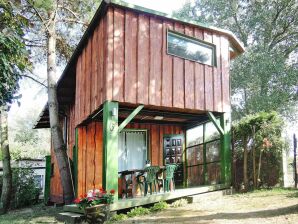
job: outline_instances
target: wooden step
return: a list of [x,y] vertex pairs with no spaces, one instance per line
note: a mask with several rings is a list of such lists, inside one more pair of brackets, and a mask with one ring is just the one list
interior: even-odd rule
[[78,224],[82,223],[83,219],[84,219],[84,215],[79,213],[69,212],[63,212],[58,214],[57,213],[56,219],[59,221],[64,222],[68,224]]

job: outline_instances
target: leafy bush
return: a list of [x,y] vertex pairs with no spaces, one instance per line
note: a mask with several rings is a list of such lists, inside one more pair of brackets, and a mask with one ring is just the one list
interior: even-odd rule
[[12,199],[11,206],[13,208],[18,208],[30,205],[35,204],[38,202],[39,197],[40,189],[36,187],[34,176],[34,172],[33,169],[29,168],[16,168],[14,169],[13,170],[12,181],[13,185],[12,186],[12,196],[11,201]]
[[131,218],[132,217],[146,215],[150,213],[150,210],[146,208],[141,207],[138,207],[134,208],[128,212],[127,211],[127,216]]
[[182,198],[182,199],[177,200],[170,205],[175,208],[184,206],[188,204],[188,201],[186,199]]
[[155,204],[150,209],[151,212],[156,212],[161,211],[168,208],[168,204],[166,202],[162,201],[159,202]]

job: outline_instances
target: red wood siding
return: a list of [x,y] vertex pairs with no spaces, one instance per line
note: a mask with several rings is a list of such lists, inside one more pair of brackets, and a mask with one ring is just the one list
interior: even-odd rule
[[[76,69],[75,124],[79,124],[97,109],[104,101],[109,100],[133,104],[143,104],[151,106],[179,109],[184,109],[201,112],[208,111],[215,111],[220,112],[229,110],[230,104],[229,59],[229,43],[227,37],[217,33],[190,25],[172,21],[168,19],[137,12],[132,10],[110,7],[105,15],[99,22],[93,33],[88,40],[77,61]],[[210,66],[173,56],[167,54],[167,40],[166,36],[167,28],[211,43],[216,44],[216,52],[217,66]]]
[[[109,80],[114,80],[112,84],[107,85],[106,92],[107,100],[112,100],[129,103],[150,105],[154,106],[202,111],[216,111],[221,112],[225,109],[229,109],[222,105],[228,106],[229,97],[228,69],[229,65],[228,42],[227,38],[219,34],[192,26],[146,14],[138,14],[130,10],[124,9],[110,8],[108,12],[107,26],[109,30],[107,38],[108,45],[107,50],[107,78]],[[216,44],[217,62],[217,66],[213,67],[166,54],[166,29],[172,29],[181,33],[212,43]],[[113,94],[110,93],[112,87]]]
[[[83,194],[87,191],[94,188],[99,188],[102,184],[102,147],[103,149],[102,141],[103,137],[102,132],[102,123],[96,122],[92,122],[86,126],[78,128],[78,132],[79,136],[78,140],[78,146],[79,150],[78,157],[78,195]],[[163,144],[162,139],[164,134],[182,134],[183,130],[178,126],[170,125],[140,124],[134,123],[129,125],[125,128],[140,129],[147,129],[149,142],[148,147],[149,151],[150,159],[153,165],[163,165]]]

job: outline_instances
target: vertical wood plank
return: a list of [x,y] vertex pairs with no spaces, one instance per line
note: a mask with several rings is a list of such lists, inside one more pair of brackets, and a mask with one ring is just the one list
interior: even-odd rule
[[151,128],[151,164],[154,165],[158,165],[159,157],[158,153],[159,151],[159,129],[158,125],[152,125]]
[[114,50],[113,48],[114,55],[114,59],[113,90],[113,100],[123,102],[124,100],[124,34],[124,11],[120,9],[116,8],[115,7],[114,14]]
[[91,44],[92,44],[91,38],[89,38],[88,43],[86,48],[85,63],[86,68],[85,69],[85,75],[84,73],[85,79],[85,87],[84,91],[86,95],[85,96],[85,110],[83,119],[87,119],[85,118],[90,114],[91,96],[91,79],[92,81],[91,72],[91,61],[92,51],[91,53],[92,48]]
[[75,101],[75,124],[77,125],[79,123],[79,119],[80,115],[79,116],[80,108],[80,90],[81,86],[79,85],[81,76],[81,56],[79,56],[77,61],[76,70],[76,84]]
[[158,105],[158,107],[161,103],[161,69],[162,71],[161,65],[162,57],[161,59],[162,41],[162,25],[161,21],[154,18],[155,17],[150,17],[150,64],[149,85],[149,104],[154,105]]
[[229,112],[230,110],[230,83],[229,64],[230,64],[229,59],[229,43],[226,37],[222,37],[220,38],[221,42],[221,53],[222,73],[222,93],[223,111],[225,112]]
[[112,100],[113,98],[113,66],[114,60],[113,55],[114,37],[113,39],[114,33],[114,27],[113,29],[114,23],[114,13],[113,8],[109,8],[107,13],[106,20],[106,26],[105,24],[106,30],[106,44],[105,55],[104,55],[106,63],[105,62],[105,67],[104,84],[105,82],[104,89],[104,100]]
[[100,88],[97,82],[98,80],[98,67],[99,62],[98,57],[99,50],[98,43],[98,38],[99,26],[97,26],[93,33],[92,38],[92,46],[91,53],[92,51],[91,64],[91,101],[90,112],[93,112],[98,107],[99,89]]
[[82,163],[82,194],[85,194],[87,189],[86,188],[86,172],[87,166],[86,161],[87,147],[86,149],[87,143],[87,131],[85,126],[83,127],[82,128],[82,155],[81,159]]
[[220,112],[222,112],[222,101],[221,74],[221,66],[220,53],[221,55],[220,47],[221,49],[220,42],[220,38],[217,34],[213,34],[213,44],[217,45],[216,46],[216,60],[217,64],[215,68],[214,66],[213,78],[214,76],[214,90],[213,88],[214,94],[214,110]]
[[95,123],[93,122],[87,125],[87,140],[86,149],[87,147],[86,154],[86,167],[87,169],[85,170],[86,174],[86,191],[88,191],[94,189],[95,181],[95,173],[94,175],[95,169],[94,171],[95,165],[95,157],[94,159],[95,153],[94,154],[95,146]]
[[172,99],[173,93],[173,56],[168,55],[167,52],[167,29],[173,29],[173,23],[166,21],[164,22],[163,23],[163,40],[162,59],[162,93],[161,91],[162,99],[162,103],[161,101],[162,106],[172,107],[173,103],[173,97]]
[[164,165],[163,162],[163,140],[164,130],[164,126],[162,125],[160,125],[159,134],[159,156],[158,165],[160,166]]
[[[184,59],[182,59],[178,57],[173,57],[173,106],[179,108],[184,108]],[[179,24],[180,23],[175,23],[174,26],[175,31],[182,33],[184,33],[184,29],[183,25]]]
[[104,90],[104,82],[106,74],[106,72],[104,75],[105,67],[105,61],[106,59],[105,54],[106,38],[105,34],[106,30],[105,28],[106,24],[105,18],[101,20],[100,20],[98,36],[97,40],[98,52],[98,72],[96,84],[98,85],[98,93],[99,95],[97,103],[97,108],[104,102],[104,98],[103,94]]
[[82,143],[82,127],[79,127],[78,130],[78,195],[82,195],[83,193],[82,185],[83,173],[83,168],[82,161],[83,156]]
[[140,14],[138,18],[138,41],[137,50],[138,48],[137,59],[138,80],[137,89],[137,102],[141,104],[148,104],[148,95],[149,91],[148,87],[149,83],[149,18],[145,15]]
[[[206,65],[204,65],[205,77],[205,98],[206,110],[208,111],[212,111],[214,110],[213,105],[213,70],[212,66]],[[212,43],[212,33],[208,31],[205,30],[204,33],[204,40],[208,42]]]
[[102,147],[103,149],[102,141],[103,143],[102,127],[102,123],[96,122],[96,130],[95,153],[95,188],[100,189],[98,188],[102,187],[102,164],[103,160],[102,156],[103,154]]
[[[199,63],[195,63],[195,86],[195,109],[201,110],[205,110],[205,82],[204,65],[203,65]],[[194,31],[194,37],[199,39],[203,40],[203,31],[197,28],[195,28]]]
[[80,80],[81,82],[80,95],[81,101],[80,99],[81,104],[80,109],[80,118],[79,122],[81,122],[83,119],[85,114],[86,100],[86,90],[85,92],[86,86],[86,48],[84,48],[84,50],[82,52],[82,64],[81,75],[82,79]]
[[134,103],[136,103],[137,93],[137,28],[137,16],[133,13],[129,11],[126,11],[125,18],[125,57],[125,92],[124,96],[125,98],[125,102]]
[[[189,109],[194,109],[195,107],[195,85],[194,74],[195,70],[194,67],[196,63],[189,60],[184,60],[184,70],[185,78],[184,85],[185,95],[184,93],[185,99],[185,107]],[[186,27],[185,28],[185,34],[189,36],[193,36],[193,28],[188,26]]]

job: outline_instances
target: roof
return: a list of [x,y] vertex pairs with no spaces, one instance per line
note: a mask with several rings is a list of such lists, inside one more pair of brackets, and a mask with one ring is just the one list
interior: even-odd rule
[[[68,105],[74,101],[75,93],[75,88],[73,87],[75,84],[75,67],[77,59],[79,56],[81,51],[88,40],[89,37],[92,33],[96,27],[100,19],[105,13],[109,5],[119,7],[130,9],[138,12],[150,14],[159,17],[166,18],[170,20],[192,25],[222,34],[226,35],[228,37],[233,49],[233,54],[236,55],[243,53],[246,49],[244,47],[237,37],[231,32],[227,30],[208,25],[204,23],[200,23],[192,20],[181,19],[168,15],[168,14],[150,9],[136,5],[120,0],[102,0],[99,7],[96,12],[84,34],[77,46],[64,70],[60,78],[57,83],[59,109],[63,106]],[[34,126],[34,128],[49,128],[49,120],[47,104],[46,104],[43,109],[41,113]],[[63,113],[62,109],[60,113]]]

